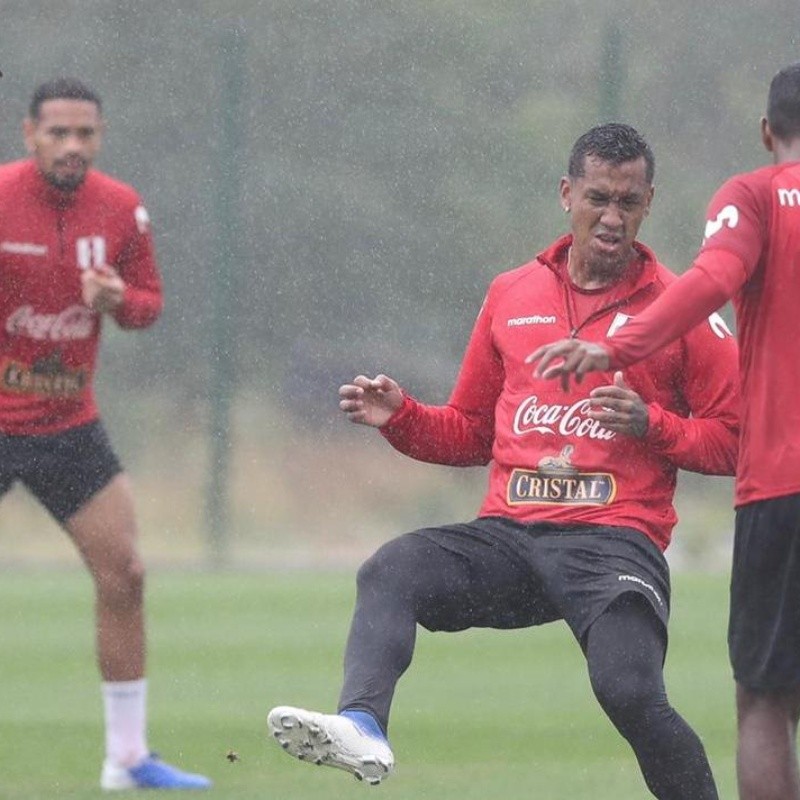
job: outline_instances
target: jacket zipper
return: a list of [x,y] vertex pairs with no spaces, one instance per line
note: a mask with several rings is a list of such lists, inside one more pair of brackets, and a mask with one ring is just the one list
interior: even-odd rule
[[572,309],[570,301],[571,294],[569,285],[564,281],[563,285],[565,293],[565,303],[568,323],[570,329],[569,338],[576,338],[582,329],[598,319],[619,308],[628,304],[633,301],[637,294],[649,288],[650,284],[638,288],[630,295],[593,312],[580,324],[576,326],[573,317]]
[[57,212],[57,231],[59,246],[59,261],[63,262],[65,254],[64,241],[64,236],[65,226],[64,217],[62,212]]

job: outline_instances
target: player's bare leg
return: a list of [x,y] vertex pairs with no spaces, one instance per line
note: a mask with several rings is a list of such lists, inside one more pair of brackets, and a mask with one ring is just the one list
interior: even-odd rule
[[101,775],[101,787],[106,790],[145,789],[206,789],[212,784],[205,776],[184,772],[148,753],[146,737],[146,708],[144,604],[144,567],[136,549],[137,532],[132,491],[127,476],[119,474],[64,523],[94,579],[96,601],[97,657],[103,681],[106,721],[106,755]]
[[64,523],[91,574],[95,585],[98,665],[103,679],[107,681],[131,681],[143,678],[145,665],[145,643],[143,602],[144,568],[136,548],[137,531],[131,487],[127,476],[120,473]]
[[738,745],[737,750],[737,773],[740,800],[800,800],[800,779],[796,749],[797,728],[800,717],[800,687],[790,691],[776,693],[754,692],[737,684]]

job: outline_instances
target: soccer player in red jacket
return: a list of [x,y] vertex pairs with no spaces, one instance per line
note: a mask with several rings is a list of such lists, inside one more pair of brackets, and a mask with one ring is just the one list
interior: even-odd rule
[[137,531],[131,488],[99,419],[92,385],[103,319],[109,317],[123,329],[144,328],[157,320],[162,308],[162,291],[146,209],[134,189],[92,168],[101,144],[103,125],[100,98],[89,88],[75,79],[55,79],[36,88],[24,126],[24,140],[31,158],[0,166],[0,497],[17,481],[26,486],[69,534],[93,578],[96,591],[96,634],[106,722],[106,753],[100,781],[103,789],[154,788],[177,789],[206,788],[208,779],[181,771],[149,754],[146,736],[145,630],[143,611],[144,569],[136,548]]
[[[590,338],[615,336],[675,278],[636,237],[653,197],[654,158],[648,144],[629,125],[609,124],[591,129],[575,143],[559,198],[571,221],[571,233],[558,239],[529,263],[494,279],[476,321],[450,401],[444,406],[428,406],[407,395],[391,377],[360,375],[340,389],[340,407],[352,422],[376,427],[396,449],[419,460],[452,465],[490,464],[488,489],[476,521],[413,531],[382,546],[359,570],[356,606],[346,650],[344,684],[335,716],[282,705],[269,712],[268,723],[275,738],[292,756],[341,768],[373,784],[390,774],[395,760],[386,736],[395,685],[411,661],[417,623],[432,631],[455,631],[473,627],[514,628],[565,620],[585,654],[592,687],[603,709],[633,749],[649,789],[660,800],[709,800],[718,796],[701,740],[668,703],[663,677],[669,605],[669,575],[664,555],[676,520],[673,501],[677,469],[732,475],[738,434],[736,344],[720,318],[704,321],[669,348],[625,373],[608,373],[566,393],[551,381],[535,380],[524,359],[536,345],[576,331]],[[501,724],[501,736],[516,739],[526,734]]]
[[566,384],[572,372],[579,380],[590,372],[632,364],[667,344],[730,299],[734,304],[741,348],[742,420],[736,487],[736,523],[731,586],[729,650],[737,687],[738,735],[737,768],[740,797],[744,800],[800,800],[800,774],[795,746],[800,710],[800,403],[800,377],[796,349],[800,300],[800,65],[799,61],[779,71],[770,82],[766,116],[761,121],[762,143],[772,155],[775,164],[732,177],[721,186],[709,204],[703,244],[690,269],[655,303],[610,341],[565,340],[537,349],[528,360],[537,361],[536,376],[559,377]]

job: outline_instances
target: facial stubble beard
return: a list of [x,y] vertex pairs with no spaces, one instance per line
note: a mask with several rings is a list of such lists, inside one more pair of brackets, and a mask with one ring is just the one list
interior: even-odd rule
[[56,173],[52,172],[43,173],[45,179],[53,188],[66,193],[71,193],[76,191],[84,182],[86,175],[86,170],[79,175],[73,176],[65,178],[59,177]]
[[590,274],[593,279],[607,285],[613,285],[626,277],[629,265],[636,257],[636,250],[632,247],[628,247],[625,253],[621,254],[619,258],[607,259],[600,256],[590,257],[588,263]]
[[[49,171],[41,170],[43,176],[47,183],[57,190],[66,193],[71,193],[77,191],[83,183],[91,164],[91,162],[85,158],[76,154],[70,154],[54,161],[53,168]],[[79,161],[83,168],[81,172],[77,174],[68,175],[64,177],[59,176],[57,169],[68,159],[73,159]]]

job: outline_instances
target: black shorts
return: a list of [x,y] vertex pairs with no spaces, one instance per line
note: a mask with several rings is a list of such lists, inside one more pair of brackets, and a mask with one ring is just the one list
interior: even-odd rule
[[109,483],[122,469],[101,423],[96,421],[85,425],[56,434],[20,436],[0,434],[0,498],[18,481],[26,486],[59,523],[63,523],[76,512],[95,494]]
[[753,690],[783,690],[800,685],[800,493],[747,504],[737,509],[731,582],[729,629],[728,634],[729,652],[735,679],[740,685]]
[[564,618],[581,644],[591,624],[621,595],[632,592],[642,595],[653,609],[662,624],[665,642],[669,615],[670,586],[668,565],[661,551],[641,532],[628,528],[609,526],[565,526],[549,524],[524,524],[503,518],[490,517],[463,524],[418,530],[410,536],[422,536],[457,557],[450,569],[461,576],[454,582],[453,601],[426,613],[420,623],[429,630],[455,631],[473,627],[509,628],[528,627]]

